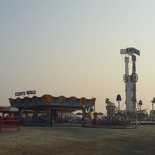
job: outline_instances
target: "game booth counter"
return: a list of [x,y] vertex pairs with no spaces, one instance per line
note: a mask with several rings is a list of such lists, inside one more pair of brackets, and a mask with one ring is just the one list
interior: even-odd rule
[[[20,117],[21,121],[21,125],[40,125],[49,126],[53,127],[55,125],[69,123],[75,124],[78,123],[83,125],[81,126],[85,126],[86,115],[86,111],[91,108],[95,106],[95,104],[96,98],[87,99],[86,97],[77,98],[73,96],[68,98],[68,97],[63,96],[55,97],[51,95],[47,94],[44,95],[38,98],[37,96],[29,97],[27,96],[23,98],[18,97],[15,99],[9,98],[9,100],[11,107],[12,107],[18,108],[18,113]],[[63,113],[71,113],[76,111],[79,110],[82,112],[82,116],[79,120],[79,117],[73,117],[67,116],[69,117],[64,117]]]

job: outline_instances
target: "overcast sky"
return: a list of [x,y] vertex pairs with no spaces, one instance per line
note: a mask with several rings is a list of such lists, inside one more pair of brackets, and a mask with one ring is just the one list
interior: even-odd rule
[[21,0],[0,0],[0,76],[0,105],[9,105],[9,98],[16,98],[14,92],[32,90],[36,90],[38,97],[48,93],[54,96],[58,96],[63,95],[67,97],[74,96],[78,98],[85,97],[89,99],[93,97],[97,97],[96,104],[96,111],[105,112],[105,98],[108,98],[117,105],[116,99],[117,93],[122,96],[122,105],[125,101],[125,84],[123,81],[123,76],[125,72],[124,56],[120,55],[120,49],[124,49],[128,47],[134,47],[140,51],[141,55],[137,59],[136,67],[139,80],[137,83],[137,100],[142,100],[143,104],[142,109],[151,109],[151,101],[155,95],[155,5],[155,0]]

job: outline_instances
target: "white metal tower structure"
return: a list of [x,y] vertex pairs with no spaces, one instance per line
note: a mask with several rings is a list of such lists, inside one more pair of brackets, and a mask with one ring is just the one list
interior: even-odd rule
[[[134,111],[136,108],[136,83],[138,80],[138,76],[136,72],[136,55],[139,55],[140,57],[140,51],[134,48],[125,48],[127,49],[122,49],[120,50],[120,54],[125,54],[125,60],[124,58],[125,64],[125,73],[123,77],[123,81],[125,82],[126,100],[126,110],[129,111]],[[129,70],[129,62],[131,56],[132,64],[132,72],[130,75]]]

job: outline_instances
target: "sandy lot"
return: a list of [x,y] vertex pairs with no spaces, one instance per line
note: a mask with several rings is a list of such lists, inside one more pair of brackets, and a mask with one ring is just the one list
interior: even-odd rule
[[101,128],[75,127],[33,127],[21,127],[21,131],[17,132],[15,130],[9,131],[5,131],[0,134],[0,155],[132,155],[155,155],[155,126],[151,125],[138,126],[138,129],[113,129]]

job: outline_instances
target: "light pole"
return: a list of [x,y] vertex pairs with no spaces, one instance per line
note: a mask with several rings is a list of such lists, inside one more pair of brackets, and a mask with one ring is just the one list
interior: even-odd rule
[[141,109],[142,104],[143,104],[141,100],[139,101],[140,111]]
[[116,98],[116,101],[118,101],[118,110],[120,110],[120,102],[122,99],[121,100],[121,95],[119,93]]
[[143,104],[141,100],[140,100],[138,104],[139,104],[140,108],[140,112],[138,114],[140,115],[138,115],[140,120],[140,124],[141,124],[141,120],[143,116],[143,112],[142,114],[141,109],[142,104]]

